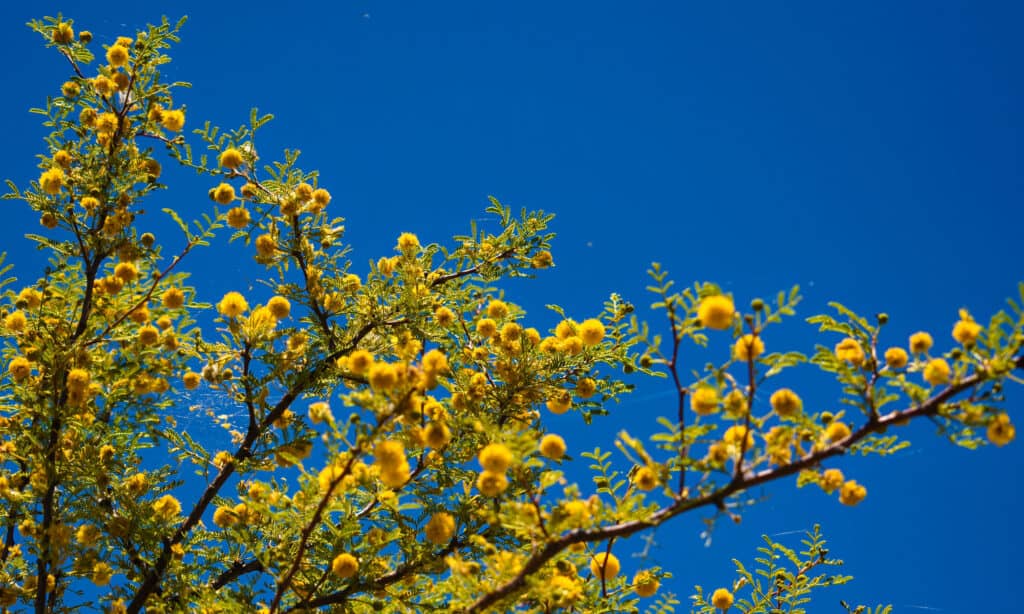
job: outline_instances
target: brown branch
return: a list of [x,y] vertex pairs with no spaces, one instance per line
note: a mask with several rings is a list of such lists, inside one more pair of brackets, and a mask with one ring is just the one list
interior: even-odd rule
[[[592,529],[576,529],[548,543],[529,558],[515,577],[478,599],[467,609],[467,613],[481,612],[519,591],[525,586],[527,578],[538,571],[549,561],[572,544],[599,541],[620,537],[626,537],[647,529],[656,527],[673,518],[686,512],[703,507],[724,505],[729,497],[753,487],[817,466],[826,459],[844,454],[849,447],[870,435],[906,420],[935,415],[946,401],[963,391],[986,381],[985,377],[975,373],[946,388],[920,404],[903,410],[896,410],[862,426],[845,439],[819,451],[810,454],[793,463],[747,475],[730,482],[721,489],[693,499],[678,499],[645,518]],[[1013,361],[1016,369],[1024,369],[1024,354]]]
[[261,572],[265,570],[264,565],[255,559],[247,562],[239,561],[235,561],[229,569],[223,572],[212,581],[209,586],[211,590],[216,590],[221,588],[230,582],[246,574],[254,572]]

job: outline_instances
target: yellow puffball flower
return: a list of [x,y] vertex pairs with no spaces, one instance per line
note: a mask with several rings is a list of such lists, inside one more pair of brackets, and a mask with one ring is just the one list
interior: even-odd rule
[[63,170],[58,167],[53,167],[43,172],[38,180],[41,188],[45,193],[53,195],[58,194],[63,186],[64,176]]
[[929,361],[924,368],[923,375],[925,381],[934,386],[948,383],[951,375],[951,370],[948,364],[944,359],[938,358]]
[[926,353],[933,346],[933,340],[931,335],[926,332],[918,332],[911,335],[909,341],[909,346],[911,353],[918,354]]
[[74,32],[72,26],[66,22],[62,22],[55,27],[52,33],[52,41],[58,44],[70,44],[74,39]]
[[553,266],[553,259],[552,254],[548,251],[538,251],[531,259],[531,265],[533,268],[540,269],[548,268]]
[[616,556],[610,553],[601,552],[595,555],[590,562],[589,569],[594,576],[603,580],[609,580],[615,577],[620,571],[620,563]]
[[122,262],[117,264],[114,270],[114,276],[127,283],[134,281],[138,276],[138,271],[134,264],[130,262]]
[[359,276],[355,274],[346,274],[342,279],[341,284],[343,289],[349,292],[355,292],[360,288],[362,284]]
[[508,487],[508,480],[504,473],[489,471],[485,470],[479,474],[476,485],[481,494],[490,497],[494,497],[505,491]]
[[377,443],[374,449],[374,455],[376,463],[383,468],[395,467],[406,461],[406,457],[403,444],[399,441],[395,440],[385,440]]
[[80,87],[77,82],[68,81],[62,84],[61,90],[64,97],[69,99],[77,97],[80,93]]
[[754,360],[764,352],[765,348],[764,342],[759,336],[755,336],[751,334],[745,334],[736,340],[733,349],[733,355],[735,359],[742,361]]
[[477,333],[482,337],[491,338],[497,333],[497,325],[496,321],[490,318],[483,318],[478,321],[476,328]]
[[289,317],[291,305],[287,299],[281,296],[274,296],[267,302],[267,307],[275,318],[279,320]]
[[88,214],[92,214],[99,206],[99,201],[94,197],[90,196],[86,196],[81,199],[80,203],[83,208]]
[[365,373],[370,369],[374,362],[374,357],[369,351],[362,349],[356,349],[349,354],[348,359],[348,369],[353,373],[360,375]]
[[183,111],[179,110],[163,110],[160,115],[160,121],[164,128],[170,131],[176,132],[182,130],[185,123],[185,115]]
[[168,288],[162,295],[162,303],[165,308],[172,309],[176,309],[181,308],[184,304],[185,297],[183,291],[179,288]]
[[564,340],[574,336],[577,334],[577,325],[574,321],[567,319],[562,321],[556,326],[555,335],[559,340]]
[[22,311],[14,311],[4,318],[4,325],[7,330],[14,332],[23,332],[27,325],[27,319],[25,315]]
[[256,238],[255,245],[257,253],[257,257],[262,258],[271,258],[277,252],[277,241],[269,234],[262,234]]
[[867,492],[865,487],[852,480],[844,482],[840,490],[839,500],[842,504],[851,506],[856,505],[866,497]]
[[571,395],[566,391],[561,391],[561,392],[549,398],[546,403],[548,410],[557,415],[563,414],[569,410],[571,406]]
[[455,531],[456,524],[453,516],[446,512],[440,512],[433,515],[428,522],[424,530],[426,538],[429,542],[438,545],[444,545],[448,543]]
[[217,306],[219,313],[227,317],[233,318],[243,314],[249,309],[249,305],[241,293],[232,291],[225,294]]
[[657,577],[649,571],[640,571],[635,575],[632,584],[634,590],[638,597],[645,598],[653,596],[659,590],[660,583]]
[[851,432],[850,428],[842,422],[838,421],[833,421],[825,428],[825,437],[832,442],[838,442],[850,436]]
[[[100,133],[111,134],[117,130],[120,122],[120,120],[116,113],[106,112],[105,113],[99,114],[96,120],[96,130]],[[110,89],[113,89],[113,82],[104,79],[104,82],[110,84]]]
[[842,361],[848,362],[858,367],[863,363],[865,356],[863,349],[856,339],[848,337],[841,341],[835,346],[834,351],[837,358]]
[[576,393],[579,397],[584,399],[589,398],[595,394],[597,389],[596,382],[590,378],[582,378],[577,381],[576,388]]
[[219,204],[226,205],[234,201],[236,197],[234,188],[231,184],[225,183],[221,183],[213,190],[212,195],[213,200]]
[[631,479],[633,484],[640,490],[649,491],[657,487],[659,480],[657,473],[653,468],[645,465],[637,469],[633,474]]
[[507,316],[509,312],[508,304],[503,301],[495,299],[489,302],[486,310],[488,317],[496,319],[501,319]]
[[[229,226],[235,229],[244,229],[250,222],[250,215],[248,211],[245,207],[238,206],[232,208],[227,212],[226,219]],[[231,199],[226,202],[230,202],[234,199],[233,188],[229,187],[232,191]],[[215,199],[221,202],[217,193],[215,191]]]
[[592,346],[600,343],[603,338],[605,333],[605,329],[603,325],[598,319],[593,318],[586,320],[579,325],[579,336],[585,346]]
[[118,91],[126,91],[131,82],[130,78],[128,74],[121,72],[115,73],[112,79]]
[[159,340],[159,331],[155,326],[147,325],[140,328],[138,332],[138,338],[140,343],[145,346],[155,345]]
[[25,288],[18,293],[18,302],[24,302],[27,309],[32,310],[36,309],[41,305],[42,295],[39,291],[33,288]]
[[510,449],[503,444],[497,443],[491,443],[480,450],[478,457],[478,461],[485,470],[503,474],[509,467],[513,459],[513,455]]
[[439,306],[434,313],[434,320],[436,324],[442,327],[448,327],[455,321],[455,315],[449,307]]
[[195,389],[199,386],[201,378],[200,374],[195,372],[190,371],[185,373],[182,377],[183,383],[185,388],[189,390]]
[[181,511],[181,506],[179,501],[171,495],[167,494],[158,499],[152,504],[152,508],[157,518],[166,521],[170,521],[177,517]]
[[842,486],[845,479],[841,471],[833,468],[834,469],[828,469],[823,472],[820,484],[823,490],[827,493],[831,493]]
[[451,431],[445,423],[441,422],[432,422],[424,429],[424,438],[427,445],[432,448],[437,449],[445,447],[451,441]]
[[723,611],[729,610],[732,606],[734,602],[733,594],[728,590],[724,588],[717,588],[712,595],[711,602],[713,606]]
[[117,68],[124,66],[127,62],[129,57],[129,51],[123,46],[116,44],[109,47],[106,53],[106,59],[111,66]]
[[220,153],[218,160],[219,165],[232,170],[236,169],[244,164],[244,158],[241,151],[233,147],[229,147]]
[[65,150],[59,150],[54,153],[53,158],[54,163],[61,167],[65,169],[69,167],[72,161],[71,154]]
[[897,347],[891,347],[885,351],[884,356],[887,365],[894,369],[900,369],[906,366],[909,358],[907,353],[904,349]]
[[796,393],[787,388],[783,388],[772,394],[770,398],[770,403],[774,411],[781,417],[787,417],[792,416],[798,413],[802,410],[802,401]]
[[732,325],[735,309],[733,301],[730,297],[723,295],[714,295],[703,298],[698,306],[697,315],[702,326],[716,330],[724,330],[728,328]]
[[75,536],[77,542],[82,545],[87,547],[95,544],[101,536],[101,532],[98,527],[92,525],[84,524],[77,529]]
[[718,392],[715,388],[708,386],[700,386],[691,394],[690,401],[691,408],[697,415],[708,415],[717,410],[719,402],[719,397]]
[[313,424],[318,424],[325,421],[329,423],[333,423],[334,419],[328,403],[324,402],[316,402],[309,405],[308,413],[310,420]]
[[339,578],[346,579],[352,577],[357,573],[359,564],[357,559],[352,555],[348,553],[341,553],[332,560],[331,567],[331,572]]
[[735,425],[728,428],[723,434],[723,442],[738,448],[742,447],[749,451],[754,445],[754,439],[753,435],[745,425]]
[[325,189],[321,188],[313,191],[311,197],[314,204],[312,208],[316,211],[319,211],[326,207],[331,201],[331,194]]
[[747,400],[743,392],[738,389],[732,389],[723,400],[724,409],[730,417],[738,417],[746,415],[747,411]]
[[221,528],[229,528],[238,522],[238,518],[231,507],[227,506],[219,506],[215,511],[212,518],[215,525]]
[[964,312],[965,317],[963,317],[953,326],[952,335],[955,340],[965,346],[971,346],[975,344],[982,328],[978,323],[974,321]]
[[377,392],[387,391],[395,387],[398,382],[398,374],[393,365],[389,363],[382,362],[373,364],[369,369],[368,380],[372,388]]
[[539,450],[542,455],[553,460],[560,460],[564,455],[566,451],[566,445],[564,439],[558,435],[554,434],[547,434],[541,440],[539,444]]
[[10,374],[15,381],[21,381],[28,377],[31,374],[32,364],[26,357],[17,356],[10,361],[8,370]]
[[413,255],[420,250],[420,243],[418,237],[412,233],[405,232],[400,234],[397,242],[396,249],[406,255]]
[[440,349],[432,349],[424,354],[422,361],[422,368],[426,373],[434,375],[447,373],[449,370],[449,364],[446,356]]
[[997,446],[1003,446],[1011,442],[1015,437],[1015,427],[1010,421],[1009,416],[1005,413],[1001,413],[993,418],[988,425],[986,433],[989,441]]
[[98,586],[104,586],[108,584],[113,574],[113,570],[106,562],[100,561],[93,566],[92,570],[91,579],[94,584]]

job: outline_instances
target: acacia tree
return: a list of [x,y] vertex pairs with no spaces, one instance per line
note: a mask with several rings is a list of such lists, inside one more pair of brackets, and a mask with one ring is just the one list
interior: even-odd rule
[[[884,314],[868,320],[835,303],[835,314],[814,316],[824,339],[811,356],[765,347],[763,331],[795,313],[797,290],[743,308],[711,282],[677,291],[657,264],[650,271],[666,331],[664,340],[635,318],[631,304],[614,294],[601,308],[541,332],[498,287],[502,279],[529,276],[553,264],[547,213],[511,210],[494,200],[488,211],[500,219],[499,233],[473,229],[447,243],[424,243],[412,233],[398,235],[395,251],[357,272],[318,173],[299,169],[295,152],[268,164],[257,159],[255,144],[266,115],[228,132],[205,125],[186,138],[187,117],[159,72],[181,24],[161,23],[95,51],[91,35],[58,16],[29,24],[68,62],[70,75],[41,112],[49,130],[36,183],[8,194],[38,212],[43,230],[27,237],[49,252],[50,264],[34,283],[4,291],[5,372],[0,410],[0,604],[42,613],[93,607],[115,612],[467,611],[669,611],[680,601],[658,589],[668,570],[644,569],[628,579],[616,555],[620,541],[700,509],[735,514],[750,489],[785,477],[837,493],[840,504],[857,505],[868,491],[835,467],[849,451],[886,455],[908,444],[889,428],[929,417],[960,445],[1007,444],[1016,433],[1002,407],[1002,384],[1024,365],[1024,314],[1016,303],[982,325],[964,310],[943,350],[923,331],[904,344],[886,339]],[[756,574],[739,566],[736,584],[694,596],[695,611],[798,611],[811,588],[847,579],[818,571],[833,564],[816,529],[802,553],[769,541]],[[620,433],[612,451],[580,452],[593,474],[591,483],[569,483],[567,441],[546,429],[546,415],[576,412],[587,425],[642,376],[667,377],[677,401],[648,442]],[[135,225],[169,160],[211,177],[209,212],[192,222],[167,209],[182,234],[161,243]],[[184,271],[218,232],[263,266],[261,291],[198,297]],[[798,392],[774,385],[776,374],[808,360],[834,380],[842,413],[805,409]],[[242,422],[201,436],[179,428],[169,412],[198,388],[219,407],[237,408]],[[731,358],[692,377],[680,358],[680,347],[731,345]]]

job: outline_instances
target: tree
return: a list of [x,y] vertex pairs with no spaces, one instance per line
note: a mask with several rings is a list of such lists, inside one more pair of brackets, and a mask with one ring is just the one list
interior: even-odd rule
[[[93,606],[113,611],[393,611],[428,610],[630,611],[655,595],[651,611],[669,611],[679,600],[657,589],[668,572],[654,567],[627,578],[617,554],[619,542],[688,513],[709,510],[735,516],[752,488],[787,477],[835,494],[841,504],[857,505],[868,490],[835,466],[847,452],[887,455],[908,445],[896,428],[914,419],[931,419],[958,445],[1008,444],[1016,433],[1002,406],[1002,385],[1024,366],[1024,313],[1016,302],[983,325],[963,310],[947,350],[922,331],[905,348],[885,337],[885,314],[867,319],[836,303],[834,314],[813,316],[824,338],[811,357],[766,346],[762,332],[796,313],[797,288],[745,308],[711,282],[675,291],[666,271],[652,265],[652,290],[668,324],[664,340],[634,316],[632,304],[614,294],[596,314],[568,315],[550,332],[532,328],[526,313],[499,290],[502,279],[531,276],[553,263],[548,213],[512,210],[495,200],[487,210],[502,222],[497,234],[475,228],[447,244],[423,244],[414,233],[399,234],[395,250],[358,275],[319,174],[300,169],[296,151],[266,165],[257,155],[257,134],[270,118],[253,112],[247,124],[226,132],[207,124],[185,138],[186,115],[159,71],[181,25],[165,21],[100,50],[59,16],[30,24],[68,62],[73,74],[39,112],[50,130],[36,183],[8,194],[38,212],[44,231],[28,236],[50,254],[50,264],[34,284],[5,291],[4,403],[1,420],[0,604],[43,613]],[[586,424],[601,418],[604,405],[628,393],[636,377],[668,377],[678,403],[648,442],[621,432],[610,451],[578,452],[592,471],[590,483],[567,480],[569,441],[545,428],[546,415],[576,411]],[[697,594],[694,609],[766,612],[801,603],[810,589],[847,580],[817,570],[834,564],[815,529],[801,554],[769,540],[756,574],[741,565],[735,585]],[[174,254],[135,226],[168,158],[211,178],[209,213],[192,222],[167,209],[182,231]],[[232,287],[209,306],[188,286],[185,266],[220,232],[264,267],[263,289],[244,295]],[[775,386],[774,376],[807,360],[835,380],[844,412],[806,410],[797,391]],[[169,411],[200,389],[244,417],[222,437],[179,428]],[[731,347],[731,358],[692,376],[678,358],[683,345]],[[211,153],[193,156],[193,143]]]

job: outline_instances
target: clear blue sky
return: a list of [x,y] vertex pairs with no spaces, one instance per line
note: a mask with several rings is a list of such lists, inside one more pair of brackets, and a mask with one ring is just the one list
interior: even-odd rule
[[[891,315],[890,343],[903,343],[910,331],[929,329],[944,348],[959,306],[987,319],[1024,278],[1019,242],[1022,221],[1024,117],[1024,5],[1010,2],[929,1],[887,2],[401,2],[348,0],[329,3],[67,2],[5,3],[0,10],[6,91],[0,102],[5,138],[0,169],[22,186],[34,179],[43,130],[26,111],[57,91],[68,70],[22,23],[61,10],[105,43],[163,15],[191,17],[168,73],[195,85],[177,96],[187,106],[190,128],[207,119],[228,127],[238,125],[254,105],[277,116],[259,147],[265,160],[286,147],[299,147],[306,166],[320,168],[337,212],[346,217],[357,264],[388,252],[402,229],[436,242],[466,229],[470,218],[481,217],[488,193],[509,204],[556,212],[555,268],[534,282],[509,285],[510,295],[544,321],[543,303],[560,303],[581,316],[593,315],[612,290],[645,307],[645,268],[657,259],[681,282],[717,281],[741,302],[799,283],[806,294],[799,315],[810,316],[835,299],[867,314],[885,310]],[[840,611],[834,599],[894,603],[897,612],[1017,612],[1019,551],[1024,543],[1014,509],[1021,508],[1022,443],[970,453],[945,444],[925,423],[911,428],[915,446],[895,459],[849,459],[846,473],[869,487],[869,497],[852,510],[813,489],[795,492],[791,483],[771,485],[740,526],[719,525],[711,548],[702,547],[696,517],[659,531],[655,561],[677,572],[669,587],[685,597],[697,582],[712,588],[732,580],[730,557],[751,558],[760,534],[807,529],[818,520],[856,581],[816,602],[815,612]],[[41,262],[21,235],[38,227],[20,204],[10,203],[1,241],[23,280],[37,276]],[[614,410],[595,437],[642,426],[672,409],[656,384]],[[151,208],[175,204],[187,216],[206,207],[207,180],[171,172],[183,180]],[[227,281],[253,274],[241,257],[238,265],[207,267],[194,280],[207,299],[216,299]],[[812,327],[795,320],[767,339],[772,347],[812,351]],[[803,395],[815,407],[831,408],[834,388],[821,385]],[[1024,391],[1010,387],[1010,416],[1021,416]],[[216,247],[203,257],[223,264]]]

